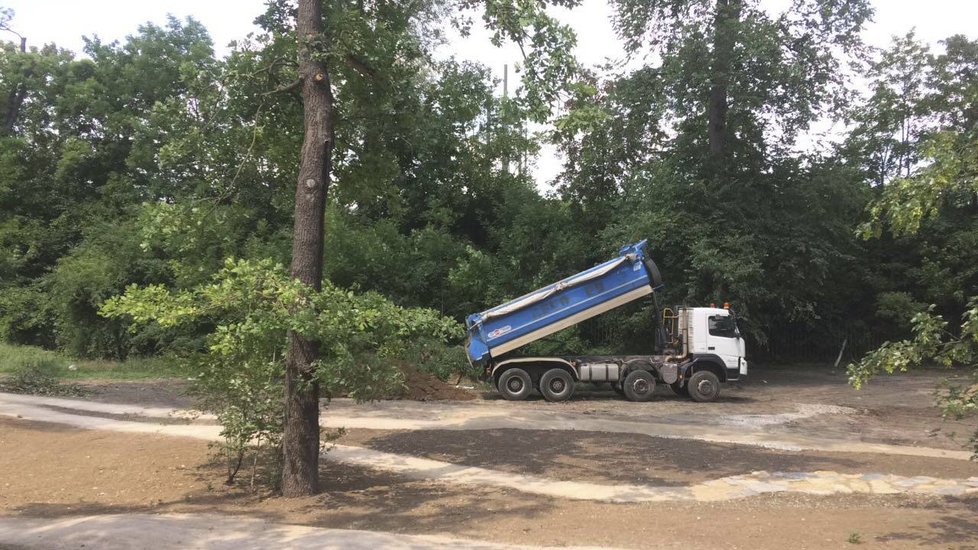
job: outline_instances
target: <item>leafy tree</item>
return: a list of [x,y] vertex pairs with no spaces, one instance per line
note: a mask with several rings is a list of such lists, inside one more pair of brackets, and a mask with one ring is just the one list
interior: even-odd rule
[[[328,189],[334,175],[333,152],[338,140],[337,123],[345,113],[355,113],[358,105],[368,112],[371,105],[383,106],[403,74],[399,69],[416,70],[425,57],[425,50],[419,47],[428,36],[424,24],[452,6],[428,1],[410,5],[333,2],[324,5],[314,0],[298,0],[297,7],[285,0],[272,3],[261,22],[272,32],[296,37],[296,79],[281,90],[300,89],[303,102],[304,131],[295,198],[291,276],[317,290],[323,277],[324,221]],[[283,493],[291,497],[318,492],[318,388],[314,375],[318,344],[292,330],[286,362],[286,401],[285,412]],[[573,37],[565,26],[556,23],[539,2],[505,1],[484,3],[486,21],[495,33],[495,40],[510,39],[521,45],[531,66],[526,83],[528,104],[537,117],[545,115],[544,104],[571,72],[563,67]],[[349,125],[347,131],[362,138],[347,142],[361,144],[366,151],[373,142],[369,125]],[[374,169],[391,165],[383,159],[363,154],[357,156]],[[355,97],[368,96],[374,94],[369,103],[357,103]],[[342,167],[337,164],[335,176],[342,176]],[[457,5],[464,8],[483,3]],[[334,98],[333,83],[339,90]],[[354,72],[344,74],[344,66]],[[575,2],[558,2],[565,6]]]
[[[0,63],[6,85],[24,89],[24,100],[11,135],[2,136],[0,160],[6,170],[0,177],[0,208],[1,286],[17,286],[11,302],[0,305],[0,316],[10,331],[5,336],[26,342],[65,345],[80,353],[101,356],[123,356],[129,351],[118,325],[97,317],[97,304],[88,297],[106,298],[131,282],[145,282],[138,267],[126,274],[138,249],[138,232],[127,222],[137,214],[143,201],[172,200],[179,190],[156,179],[155,140],[145,139],[142,133],[149,126],[156,106],[177,99],[192,101],[190,68],[214,65],[210,40],[199,22],[170,20],[166,27],[147,25],[121,45],[89,40],[85,47],[90,59],[75,60],[70,53],[52,46],[22,52],[5,49]],[[115,241],[112,246],[94,243],[78,248],[87,239],[98,241],[107,230]],[[25,317],[21,308],[32,303],[37,314]],[[150,271],[161,278],[164,274],[155,268]],[[113,226],[126,227],[128,231],[117,231]],[[87,255],[96,261],[81,260]]]
[[[729,302],[750,320],[748,331],[756,350],[791,333],[805,334],[807,347],[835,347],[843,340],[842,322],[851,318],[852,301],[866,301],[848,279],[857,269],[863,246],[852,235],[855,220],[868,198],[857,171],[830,156],[796,153],[796,139],[816,119],[839,115],[850,96],[844,70],[865,53],[858,33],[872,12],[867,2],[795,2],[785,13],[771,15],[756,2],[737,0],[639,2],[615,1],[615,26],[634,57],[644,56],[647,65],[630,73],[594,79],[570,100],[568,113],[558,126],[554,137],[568,156],[559,191],[583,223],[574,232],[592,234],[600,249],[612,249],[617,243],[649,237],[653,255],[665,269],[667,303]],[[649,321],[634,313],[635,334],[647,333]]]
[[421,339],[438,343],[457,339],[461,331],[458,323],[427,309],[402,309],[376,293],[355,294],[327,283],[316,290],[290,277],[282,266],[271,261],[228,260],[210,282],[185,291],[172,291],[161,285],[130,286],[123,295],[106,300],[100,312],[111,319],[129,318],[139,326],[157,324],[165,328],[187,325],[210,325],[205,354],[191,356],[193,391],[200,399],[200,406],[217,414],[231,461],[229,483],[234,477],[249,446],[266,444],[277,450],[282,443],[284,420],[281,390],[285,368],[288,332],[295,332],[316,343],[320,350],[310,382],[321,385],[327,397],[341,392],[361,401],[391,394],[403,380],[390,359],[401,357]]
[[928,92],[928,75],[931,57],[927,47],[919,42],[912,32],[896,40],[870,68],[867,75],[872,81],[872,94],[865,103],[855,108],[852,117],[856,125],[848,137],[846,147],[857,151],[849,151],[850,155],[864,162],[869,181],[874,185],[882,185],[896,177],[910,175],[920,159],[919,142],[932,127],[929,115],[930,107],[925,99]]
[[765,161],[773,154],[791,146],[798,134],[827,109],[835,110],[849,99],[844,68],[848,60],[863,53],[859,33],[873,11],[867,0],[796,0],[781,14],[771,15],[754,0],[615,0],[615,27],[633,56],[645,51],[662,59],[660,74],[669,108],[667,121],[678,131],[677,146],[681,147],[688,163],[707,169],[706,174],[730,176]]
[[[978,91],[974,76],[978,67],[978,43],[956,35],[945,41],[945,53],[931,60],[927,100],[939,121],[939,127],[918,142],[923,161],[908,175],[900,175],[883,187],[880,195],[869,207],[870,221],[862,228],[866,238],[880,235],[885,228],[899,235],[916,235],[939,228],[941,234],[950,236],[966,246],[961,250],[964,254],[975,241],[975,215],[978,211]],[[978,356],[975,351],[978,340],[978,302],[974,297],[978,289],[978,281],[972,265],[968,265],[959,275],[940,287],[939,297],[968,296],[960,326],[950,327],[934,304],[913,317],[913,338],[884,345],[849,367],[850,382],[858,388],[877,373],[903,371],[911,367],[933,364],[947,366],[961,365],[972,369],[976,379],[964,388],[952,385],[943,399],[946,414],[958,417],[973,414],[978,408]],[[937,262],[947,262],[939,252]]]

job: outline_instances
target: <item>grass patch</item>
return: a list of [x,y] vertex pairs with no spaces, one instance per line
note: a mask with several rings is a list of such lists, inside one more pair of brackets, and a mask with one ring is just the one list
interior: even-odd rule
[[[72,380],[103,379],[129,380],[174,378],[181,376],[174,360],[158,357],[133,358],[122,362],[101,360],[81,360],[53,351],[31,346],[23,346],[0,343],[0,377],[9,377],[32,365],[43,370],[46,376],[50,375],[58,379]],[[43,367],[36,366],[43,363]]]
[[56,396],[80,396],[85,393],[84,389],[76,384],[64,384],[58,374],[58,363],[48,359],[31,359],[20,364],[0,380],[0,391],[37,395]]

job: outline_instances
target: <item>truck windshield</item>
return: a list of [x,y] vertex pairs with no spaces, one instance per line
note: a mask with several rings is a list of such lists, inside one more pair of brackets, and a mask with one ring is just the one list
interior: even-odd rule
[[709,319],[709,335],[714,336],[733,338],[738,337],[739,333],[734,318],[731,316],[711,316]]

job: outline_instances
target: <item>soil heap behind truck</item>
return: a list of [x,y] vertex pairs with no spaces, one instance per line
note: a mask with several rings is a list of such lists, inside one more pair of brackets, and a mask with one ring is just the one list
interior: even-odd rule
[[[466,351],[472,365],[483,369],[487,377],[504,397],[511,400],[525,399],[536,388],[548,401],[562,401],[571,398],[577,382],[608,383],[632,401],[651,401],[656,383],[669,384],[676,393],[689,396],[697,401],[713,401],[719,396],[721,383],[737,380],[747,374],[744,342],[739,333],[733,313],[727,308],[693,308],[682,306],[659,313],[654,293],[663,286],[657,266],[645,255],[646,240],[622,248],[616,258],[486,311],[466,317],[467,334]],[[513,350],[599,314],[639,299],[652,294],[653,318],[656,322],[655,351],[653,355],[573,356],[524,357],[508,355]]]

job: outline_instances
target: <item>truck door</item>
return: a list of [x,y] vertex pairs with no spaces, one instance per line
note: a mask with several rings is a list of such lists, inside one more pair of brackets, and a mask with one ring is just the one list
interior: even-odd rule
[[739,359],[744,355],[745,345],[737,327],[734,317],[724,310],[714,310],[708,317],[708,333],[706,337],[707,353],[713,353],[722,359],[732,378],[736,378],[739,372]]

